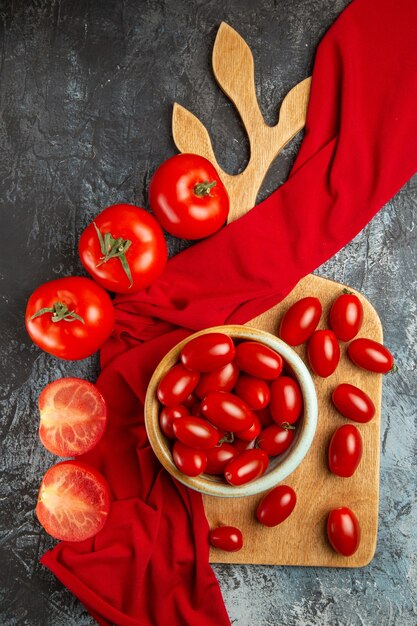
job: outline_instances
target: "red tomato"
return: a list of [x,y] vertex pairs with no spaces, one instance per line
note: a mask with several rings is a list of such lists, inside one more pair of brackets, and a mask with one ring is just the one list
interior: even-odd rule
[[356,470],[360,462],[362,455],[362,440],[359,430],[353,425],[347,424],[340,427],[336,430],[331,438],[328,455],[329,469],[334,474],[343,477],[351,477]]
[[152,215],[142,208],[127,204],[117,204],[104,209],[82,233],[79,243],[79,253],[83,266],[100,285],[106,289],[119,293],[132,293],[151,285],[162,272],[167,262],[167,247],[161,227]]
[[345,342],[350,340],[357,335],[361,327],[363,319],[363,307],[358,297],[351,293],[344,293],[334,301],[330,310],[330,325],[336,336],[340,340]]
[[255,416],[252,410],[239,398],[227,392],[212,392],[205,397],[201,404],[201,411],[204,416],[217,427],[224,430],[233,432],[242,431],[250,428],[255,420]]
[[244,452],[230,462],[227,466],[224,474],[227,481],[234,486],[245,484],[262,476],[268,467],[269,459],[268,455],[262,450],[253,448]]
[[258,506],[256,513],[258,521],[265,526],[272,527],[281,523],[287,519],[295,508],[296,502],[297,500],[295,491],[291,487],[284,485],[279,485],[263,497]]
[[165,161],[155,172],[150,182],[149,189],[149,203],[157,218],[166,231],[177,237],[194,240],[209,236],[220,228],[226,221],[229,211],[229,196],[214,166],[206,158],[193,154],[178,154]]
[[358,520],[355,514],[347,507],[341,507],[331,511],[328,517],[327,524],[327,535],[330,543],[334,550],[344,556],[352,556],[357,550],[360,543],[360,528]]
[[273,382],[270,388],[271,399],[270,400],[270,411],[274,421],[280,424],[284,423],[291,424],[295,423],[300,417],[303,406],[303,400],[301,390],[298,384],[294,379],[287,376],[281,376]]
[[335,334],[330,330],[318,330],[313,333],[308,342],[308,358],[312,369],[316,375],[325,378],[331,375],[337,367],[340,357],[340,348]]
[[375,405],[367,394],[360,389],[352,385],[344,383],[337,386],[332,395],[332,399],[333,403],[337,409],[343,416],[356,422],[363,423],[369,422],[375,416]]
[[197,476],[205,471],[207,464],[207,456],[205,450],[191,448],[177,440],[174,444],[172,454],[174,463],[179,470],[188,476],[194,477]]
[[232,552],[240,550],[243,546],[243,536],[241,531],[237,527],[223,526],[210,530],[209,537],[211,545],[218,549]]
[[175,420],[190,415],[188,410],[185,406],[179,405],[181,406],[165,407],[163,408],[159,416],[159,422],[161,430],[167,438],[175,439],[175,435],[173,429],[173,424]]
[[236,432],[236,437],[244,441],[252,441],[257,438],[261,431],[261,426],[259,421],[256,415],[254,413],[254,421],[251,427],[247,429],[240,431]]
[[77,461],[64,461],[50,468],[44,476],[39,491],[36,512],[39,521],[48,534],[57,539],[68,541],[82,541],[95,535],[102,529],[106,521],[110,507],[110,495],[108,486],[105,480],[96,470],[84,463]]
[[211,372],[229,363],[234,359],[235,353],[235,349],[233,341],[230,337],[222,333],[208,333],[195,338],[188,342],[183,348],[181,352],[181,361],[186,368],[193,371],[204,372]]
[[258,342],[252,341],[246,341],[239,344],[236,349],[236,362],[239,368],[248,374],[255,377],[270,380],[277,378],[281,373],[283,366],[283,361],[282,357],[269,347]]
[[63,359],[74,360],[86,358],[98,350],[111,334],[114,324],[114,309],[109,296],[101,287],[89,279],[81,277],[67,277],[44,283],[33,292],[28,301],[25,318],[27,330],[33,342],[46,352]]
[[322,307],[320,301],[315,297],[306,297],[301,299],[294,304],[287,310],[282,319],[280,324],[279,335],[281,339],[291,346],[297,346],[307,341],[318,325],[322,312]]
[[107,421],[107,407],[103,397],[95,385],[78,378],[61,378],[47,385],[40,394],[38,401],[40,416],[39,436],[44,446],[52,453],[64,457],[75,456],[86,453],[96,445],[104,433]]
[[245,451],[253,449],[255,446],[256,440],[254,439],[250,441],[240,440],[242,439],[235,438],[232,445],[239,453],[241,453]]
[[269,406],[265,408],[257,411],[255,411],[256,417],[257,416],[261,426],[261,428],[264,428],[274,423],[270,410]]
[[213,391],[221,391],[230,392],[234,387],[240,371],[234,361],[233,361],[223,366],[208,373],[202,374],[198,385],[196,388],[196,393],[200,398],[204,398],[207,394]]
[[226,467],[230,461],[238,455],[238,452],[235,447],[225,441],[224,443],[218,445],[213,448],[206,450],[207,462],[206,473],[216,475],[223,474]]
[[194,390],[191,394],[189,394],[182,404],[188,409],[191,409],[198,401],[199,403],[199,398],[196,394]]
[[259,410],[264,408],[268,405],[270,398],[270,391],[268,385],[264,380],[250,376],[242,373],[239,377],[235,386],[235,394],[243,400],[252,410]]
[[259,436],[257,442],[258,447],[266,452],[269,456],[277,456],[284,453],[290,446],[294,439],[294,430],[290,428],[288,429],[282,427],[276,424],[274,424],[264,429]]
[[187,416],[175,420],[173,423],[173,430],[176,437],[183,443],[191,448],[202,449],[212,448],[219,442],[219,432],[205,420],[198,417],[191,416]]
[[393,356],[386,347],[379,343],[370,339],[364,338],[360,338],[352,341],[349,345],[347,351],[350,358],[357,366],[370,371],[380,373],[387,373],[396,369]]
[[159,401],[166,406],[177,406],[182,404],[187,400],[188,396],[192,393],[199,381],[199,374],[196,372],[192,372],[186,369],[182,364],[178,364],[166,372],[166,373],[159,383],[157,391],[157,396]]

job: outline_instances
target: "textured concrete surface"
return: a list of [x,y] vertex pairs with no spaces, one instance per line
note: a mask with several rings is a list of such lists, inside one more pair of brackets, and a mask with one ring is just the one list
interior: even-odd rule
[[[221,166],[234,173],[242,169],[248,156],[248,143],[232,105],[216,86],[210,68],[211,49],[219,23],[224,19],[243,35],[254,52],[259,99],[267,121],[274,122],[278,104],[288,89],[310,72],[317,42],[346,4],[346,0],[204,0],[150,0],[144,1],[124,0],[20,0],[0,4],[1,30],[0,98],[1,304],[2,324],[0,454],[0,623],[4,626],[87,626],[94,622],[79,603],[37,560],[54,543],[38,526],[33,513],[40,478],[56,459],[42,448],[37,436],[36,398],[45,383],[62,375],[79,375],[94,381],[98,367],[95,357],[80,363],[64,363],[44,354],[31,344],[22,325],[26,298],[37,285],[49,279],[82,272],[75,248],[82,229],[100,209],[119,200],[147,206],[146,191],[150,176],[159,163],[175,151],[169,128],[174,99],[198,115],[210,130]],[[383,397],[380,520],[377,551],[373,562],[365,569],[349,571],[314,568],[215,566],[233,626],[417,625],[416,572],[416,336],[416,232],[417,178],[413,179],[344,250],[318,270],[320,274],[353,285],[372,301],[381,315],[386,342],[397,357],[400,373],[385,378]],[[286,177],[300,139],[290,144],[272,168],[260,195],[265,198]],[[188,243],[170,240],[172,255]]]

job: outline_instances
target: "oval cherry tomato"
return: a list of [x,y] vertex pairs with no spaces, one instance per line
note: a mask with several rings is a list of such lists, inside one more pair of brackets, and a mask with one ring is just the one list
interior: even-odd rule
[[243,536],[241,531],[237,527],[223,526],[210,530],[209,541],[215,548],[231,552],[240,550],[243,546]]
[[180,405],[181,406],[164,407],[161,412],[159,416],[159,421],[160,427],[165,436],[172,439],[175,439],[175,435],[173,429],[173,425],[174,421],[180,418],[185,417],[189,415],[188,409],[184,406]]
[[47,385],[40,394],[38,401],[40,416],[39,436],[44,446],[52,453],[64,457],[76,456],[85,453],[94,448],[104,433],[107,421],[107,407],[103,397],[95,385],[79,378],[61,378]]
[[229,363],[234,359],[235,353],[235,349],[233,341],[230,337],[222,333],[208,333],[195,338],[188,342],[183,348],[181,352],[181,361],[186,368],[193,371],[204,372],[210,372],[219,368]]
[[194,477],[197,476],[205,471],[207,464],[207,456],[205,450],[191,448],[179,441],[175,441],[172,452],[173,460],[177,468],[183,473],[188,476]]
[[198,372],[192,372],[184,367],[182,364],[178,364],[166,372],[166,373],[159,383],[157,391],[157,396],[159,401],[166,406],[177,406],[183,404],[198,384],[199,378]]
[[224,473],[227,482],[235,486],[245,484],[262,476],[268,467],[269,459],[268,455],[262,450],[253,448],[242,453],[228,464]]
[[213,391],[221,391],[230,392],[234,387],[239,374],[239,370],[235,362],[233,361],[221,367],[210,372],[201,375],[199,383],[196,388],[196,393],[200,398],[204,398],[209,393]]
[[327,535],[330,543],[334,550],[344,556],[352,556],[357,550],[360,543],[360,528],[358,520],[355,514],[347,507],[341,507],[331,511],[328,517],[327,524]]
[[270,411],[273,418],[276,423],[280,424],[284,423],[291,424],[295,423],[299,418],[301,414],[303,406],[303,400],[301,390],[298,384],[294,379],[287,376],[281,376],[273,382],[270,388],[271,399],[270,400]]
[[335,334],[330,330],[318,330],[313,333],[308,342],[308,358],[312,369],[316,375],[325,378],[331,375],[336,369],[340,359],[340,348]]
[[64,461],[50,468],[43,477],[38,496],[36,512],[39,521],[48,534],[58,539],[68,541],[82,541],[95,535],[102,529],[107,519],[110,507],[110,495],[108,486],[105,480],[96,470],[84,463],[77,461]]
[[286,429],[276,424],[274,424],[264,429],[259,436],[257,442],[257,446],[271,456],[277,456],[284,453],[289,447],[294,439],[294,429]]
[[202,449],[212,448],[219,442],[219,432],[205,420],[198,417],[191,416],[187,416],[175,420],[173,424],[173,430],[176,437],[183,443],[191,448]]
[[394,369],[394,358],[387,348],[378,342],[365,338],[360,338],[352,341],[349,345],[347,351],[351,361],[361,368],[378,373],[387,373]]
[[104,209],[82,233],[79,243],[79,253],[81,261],[84,267],[101,286],[111,291],[119,293],[132,293],[151,285],[162,272],[167,262],[167,247],[161,227],[152,215],[142,208],[127,204],[117,204]]
[[331,439],[330,443],[328,456],[329,468],[332,473],[341,477],[351,477],[356,470],[360,462],[362,455],[362,440],[359,430],[353,425],[347,424],[338,428],[334,433]]
[[257,438],[261,431],[261,426],[259,421],[256,415],[254,413],[254,421],[250,428],[240,431],[236,432],[236,437],[244,441],[252,441]]
[[67,277],[44,283],[33,292],[28,301],[25,318],[27,330],[33,342],[46,352],[63,359],[74,360],[86,358],[98,350],[111,334],[114,324],[114,310],[110,297],[101,287],[89,279],[81,277]]
[[345,342],[349,341],[355,337],[359,331],[361,327],[363,319],[363,307],[358,297],[351,293],[344,293],[334,301],[330,310],[330,325],[336,336],[340,340]]
[[264,408],[268,405],[270,398],[270,391],[268,385],[264,380],[250,376],[242,373],[239,377],[235,386],[235,394],[243,400],[252,410],[259,410]]
[[269,347],[258,342],[252,341],[246,341],[239,344],[236,349],[236,362],[239,368],[248,374],[257,378],[269,380],[277,378],[281,373],[283,366],[283,360],[281,356]]
[[263,497],[258,506],[256,513],[258,521],[265,526],[272,527],[281,523],[287,519],[295,508],[296,502],[297,500],[295,491],[291,487],[284,485],[279,485]]
[[280,324],[279,335],[281,339],[291,346],[297,346],[307,341],[318,325],[322,312],[322,307],[320,301],[315,297],[305,297],[296,302],[287,310],[282,319]]
[[186,239],[199,239],[210,235],[219,229],[226,221],[229,211],[229,196],[214,166],[206,158],[193,154],[178,154],[165,161],[155,172],[150,182],[149,189],[149,203],[157,218],[166,231],[175,236]]
[[224,443],[218,445],[213,448],[206,450],[207,460],[206,473],[216,475],[223,474],[225,469],[229,462],[239,454],[235,447],[225,441]]
[[255,419],[255,415],[247,405],[239,398],[227,392],[212,392],[205,397],[201,404],[201,411],[204,416],[216,426],[221,429],[232,432],[243,431],[251,427]]
[[333,403],[337,409],[343,416],[356,422],[363,423],[369,422],[375,416],[375,405],[367,394],[357,387],[346,383],[338,385],[332,394],[332,399]]

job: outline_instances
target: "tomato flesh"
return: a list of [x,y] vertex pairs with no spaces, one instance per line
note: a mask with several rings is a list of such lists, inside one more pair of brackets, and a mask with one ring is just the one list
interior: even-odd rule
[[297,346],[307,341],[319,323],[322,312],[322,307],[320,301],[314,297],[306,297],[299,300],[295,303],[287,310],[282,319],[280,324],[279,335],[281,339],[291,346]]
[[229,363],[234,359],[235,353],[235,347],[233,341],[229,336],[222,333],[207,333],[193,339],[188,342],[183,348],[181,352],[181,361],[186,368],[193,371],[204,372],[210,372],[219,368]]
[[260,523],[268,527],[272,527],[280,524],[288,518],[294,510],[297,500],[295,491],[290,486],[284,485],[279,485],[264,496],[258,506],[256,513],[257,518]]
[[231,552],[238,551],[243,547],[243,536],[241,531],[237,527],[223,526],[210,530],[209,539],[212,546],[218,549]]
[[331,511],[328,517],[327,524],[327,535],[332,548],[337,552],[344,556],[352,556],[357,550],[360,544],[360,526],[356,515],[347,507],[341,507]]
[[353,385],[344,383],[337,386],[332,395],[332,402],[339,412],[345,417],[359,423],[367,423],[374,417],[376,409],[374,404],[369,396],[364,391]]
[[333,435],[330,442],[328,456],[329,469],[332,473],[341,477],[351,477],[356,470],[362,457],[362,438],[358,429],[353,424],[347,424],[338,428]]

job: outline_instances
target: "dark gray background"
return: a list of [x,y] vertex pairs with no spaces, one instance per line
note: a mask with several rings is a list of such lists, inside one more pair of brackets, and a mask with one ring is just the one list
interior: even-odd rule
[[[124,201],[147,207],[146,191],[150,176],[160,162],[175,152],[169,126],[174,100],[192,110],[210,130],[219,163],[234,174],[244,167],[248,154],[248,142],[233,107],[214,82],[211,70],[211,51],[218,26],[223,19],[236,28],[251,46],[255,59],[258,97],[268,123],[275,121],[279,102],[290,87],[310,73],[317,43],[346,4],[346,0],[227,0],[123,1],[29,0],[1,4],[0,129],[2,351],[1,356],[0,621],[1,625],[64,626],[94,623],[77,600],[37,560],[54,543],[37,524],[33,511],[41,476],[57,460],[42,448],[37,435],[38,417],[35,401],[44,384],[62,375],[79,375],[94,381],[98,365],[95,357],[80,363],[60,362],[32,345],[24,330],[23,319],[26,300],[33,289],[46,280],[82,272],[75,248],[81,231],[98,211],[110,204]],[[317,271],[322,275],[350,284],[370,299],[381,315],[387,344],[397,356],[400,373],[385,378],[383,398],[380,521],[377,551],[371,566],[358,570],[246,566],[215,566],[233,625],[243,626],[400,625],[416,625],[416,478],[415,374],[416,356],[416,251],[413,213],[417,203],[417,180],[416,176],[344,250]],[[300,141],[300,137],[285,149],[271,170],[260,194],[263,199],[285,179]],[[187,244],[171,238],[169,242],[172,255]]]

